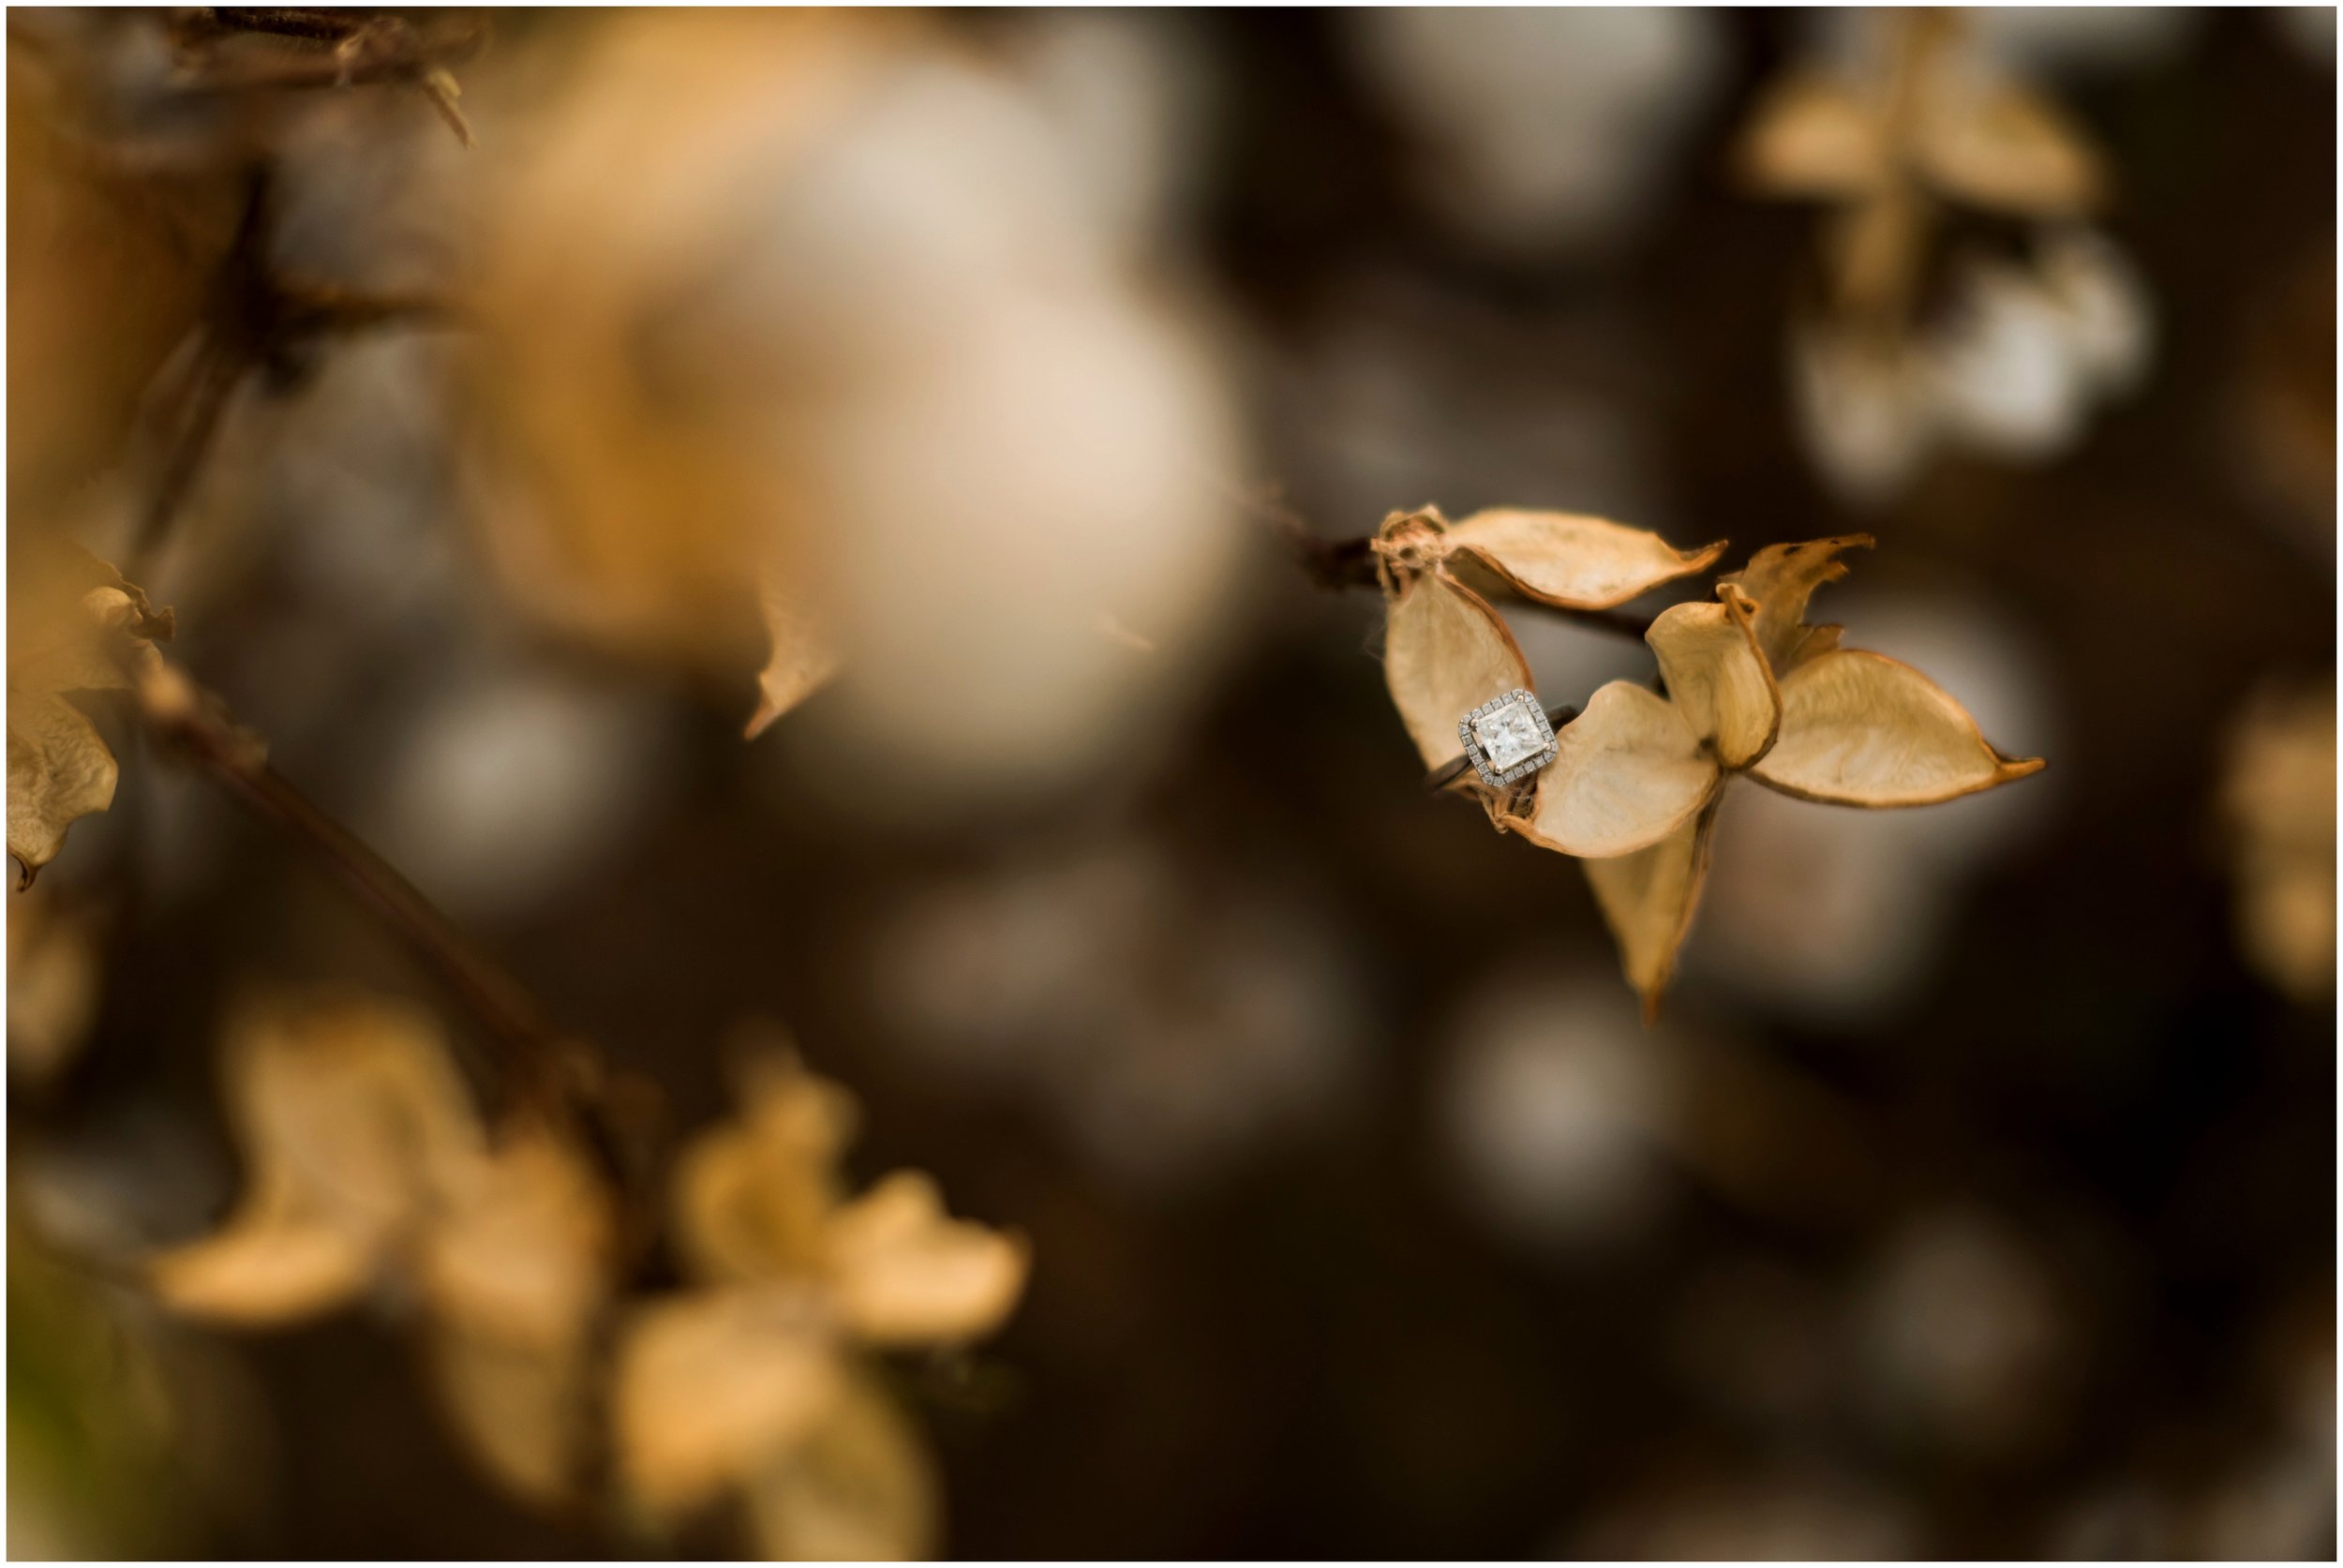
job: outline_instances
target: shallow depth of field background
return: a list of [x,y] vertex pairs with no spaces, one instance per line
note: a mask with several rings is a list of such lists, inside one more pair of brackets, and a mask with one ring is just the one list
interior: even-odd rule
[[[930,61],[865,123],[790,132],[820,86],[716,30],[626,78],[586,14],[510,15],[462,80],[480,145],[467,155],[414,96],[321,96],[288,138],[283,252],[312,275],[481,295],[486,333],[535,346],[535,383],[479,371],[462,332],[374,333],[239,399],[153,592],[179,609],[181,658],[270,740],[276,764],[399,863],[573,1028],[664,1085],[684,1131],[725,1112],[720,1049],[743,1019],[771,1020],[865,1102],[857,1170],[932,1169],[958,1212],[1026,1232],[1037,1261],[1024,1307],[967,1368],[906,1381],[948,1480],[949,1550],[962,1557],[2333,1554],[2334,972],[2269,958],[2240,918],[2253,875],[2220,802],[2237,733],[2260,704],[2333,700],[2333,14],[2112,12],[1989,22],[1984,31],[2100,142],[2116,190],[2099,227],[2129,256],[2154,322],[2144,378],[2026,461],[1952,451],[1871,505],[1841,499],[1800,438],[1784,366],[1789,316],[1811,292],[1817,215],[1736,186],[1726,152],[1758,89],[1821,25],[1774,13],[966,14],[893,23]],[[441,1437],[395,1333],[355,1316],[275,1337],[148,1324],[172,1364],[169,1443],[89,1324],[64,1232],[160,1242],[202,1231],[236,1190],[215,1091],[217,1023],[247,986],[350,980],[456,1009],[333,884],[171,761],[127,740],[114,811],[81,824],[41,887],[101,933],[95,1021],[67,1060],[11,1068],[10,1452],[42,1456],[11,1517],[82,1548],[300,1556],[564,1556],[603,1550],[500,1501]],[[1373,659],[1379,605],[1306,587],[1277,530],[1349,537],[1424,503],[1582,509],[1731,549],[1866,529],[1879,540],[1816,612],[1930,673],[2044,775],[1949,807],[1873,816],[1737,791],[1678,986],[1646,1034],[1577,869],[1431,799]],[[757,661],[684,646],[697,612],[619,602],[713,514],[767,504],[828,564],[855,650],[840,681],[746,743]],[[552,470],[608,500],[619,582],[573,591],[532,565]],[[1649,668],[1635,645],[1514,614],[1548,702]],[[691,443],[633,447],[589,367],[622,364],[705,414]],[[771,104],[775,128],[710,133],[709,102]],[[521,430],[537,470],[483,435]]]

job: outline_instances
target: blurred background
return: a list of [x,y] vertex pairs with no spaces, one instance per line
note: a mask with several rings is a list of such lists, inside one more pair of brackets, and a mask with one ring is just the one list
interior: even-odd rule
[[[9,523],[127,552],[204,367],[186,338],[223,255],[340,295],[425,303],[362,328],[276,340],[231,388],[183,503],[131,575],[179,616],[175,656],[269,741],[275,765],[406,872],[572,1030],[661,1085],[679,1136],[725,1114],[724,1040],[762,1019],[864,1102],[855,1171],[932,1170],[957,1212],[1027,1233],[1037,1262],[1022,1310],[965,1365],[907,1368],[902,1389],[938,1455],[951,1554],[969,1557],[2331,1556],[2335,1553],[2334,12],[2056,9],[1959,17],[1947,70],[2026,86],[2097,150],[2105,199],[2048,216],[1945,209],[1888,369],[1822,369],[1830,209],[1767,188],[1735,155],[1768,85],[1808,68],[1860,87],[1892,57],[1894,20],[1754,10],[498,14],[453,66],[469,150],[415,80],[292,85],[281,38],[190,41],[185,13],[9,13]],[[220,1020],[249,988],[332,980],[462,1009],[315,865],[104,710],[121,790],[9,911],[9,1546],[18,1555],[590,1556],[629,1548],[510,1503],[448,1443],[391,1320],[352,1313],[288,1335],[222,1335],[163,1317],[100,1262],[210,1229],[239,1187],[217,1092]],[[1729,550],[1862,530],[1879,539],[1816,613],[1932,675],[2042,776],[1943,808],[1864,814],[1737,789],[1675,992],[1647,1032],[1578,870],[1433,799],[1381,681],[1376,596],[1314,590],[1288,555],[1290,530],[1346,539],[1420,504],[1587,510]],[[1650,668],[1637,643],[1523,612],[1512,619],[1550,703]],[[750,740],[767,630],[817,622],[837,676]]]

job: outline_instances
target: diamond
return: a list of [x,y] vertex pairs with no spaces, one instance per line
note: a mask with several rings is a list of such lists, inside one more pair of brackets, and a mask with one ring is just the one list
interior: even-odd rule
[[1470,720],[1476,740],[1493,770],[1509,771],[1545,750],[1551,744],[1551,735],[1531,697],[1516,692],[1490,710]]

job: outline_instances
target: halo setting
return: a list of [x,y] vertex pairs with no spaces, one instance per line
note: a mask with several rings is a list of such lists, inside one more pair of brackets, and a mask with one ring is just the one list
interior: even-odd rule
[[1494,698],[1467,714],[1457,728],[1467,755],[1484,782],[1493,787],[1510,784],[1552,763],[1559,752],[1547,716],[1531,693],[1518,688]]

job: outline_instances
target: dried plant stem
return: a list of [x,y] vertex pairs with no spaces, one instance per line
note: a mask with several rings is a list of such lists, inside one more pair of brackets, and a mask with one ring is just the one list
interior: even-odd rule
[[[1329,590],[1378,587],[1372,536],[1336,541],[1320,539],[1294,526],[1285,530],[1298,564],[1314,586]],[[1570,609],[1524,599],[1523,606],[1621,636],[1642,640],[1650,626],[1650,619],[1626,611]]]
[[362,903],[372,908],[470,1009],[496,1046],[505,1092],[515,1100],[558,1115],[564,1106],[599,1093],[600,1063],[584,1042],[560,1035],[547,1023],[525,990],[478,949],[449,918],[388,861],[307,798],[267,761],[263,745],[234,724],[222,705],[158,660],[138,674],[135,686],[141,715],[157,737],[203,770],[252,813],[324,862]]

